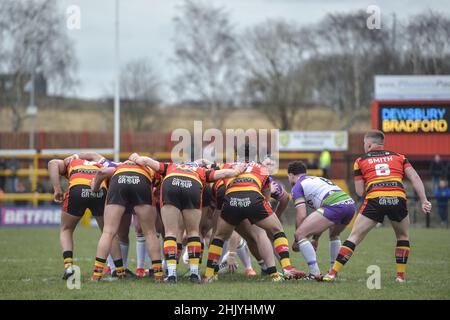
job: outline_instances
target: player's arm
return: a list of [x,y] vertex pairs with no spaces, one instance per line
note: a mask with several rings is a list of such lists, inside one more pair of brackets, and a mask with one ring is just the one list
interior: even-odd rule
[[411,166],[407,166],[404,170],[406,176],[410,181],[414,189],[420,200],[422,208],[422,211],[426,214],[430,213],[432,208],[431,204],[428,200],[426,195],[425,188],[421,179],[414,168]]
[[129,156],[129,160],[130,160],[141,166],[146,167],[146,166],[157,172],[160,172],[161,167],[161,163],[160,162],[149,157],[141,156],[138,155],[140,154],[134,153]]
[[[307,216],[306,204],[304,202],[296,206],[296,215],[295,230],[297,231],[300,226],[306,218]],[[302,239],[298,239],[297,232],[294,235],[294,240],[292,244],[292,250],[296,252],[300,251],[299,250],[297,243]]]
[[360,179],[356,180],[356,178],[354,182],[355,186],[355,190],[356,194],[360,197],[364,197],[363,196],[365,192],[364,180]]
[[58,203],[62,202],[64,197],[63,194],[60,182],[60,176],[64,174],[66,170],[66,167],[64,163],[64,160],[57,159],[53,159],[49,161],[48,165],[48,169],[50,180],[52,184],[54,191],[54,201]]
[[289,195],[283,188],[283,190],[279,198],[277,207],[275,211],[276,215],[279,217],[280,217],[287,207],[289,202]]
[[296,207],[296,230],[301,225],[306,218],[307,216],[306,204],[304,203],[297,205]]
[[241,237],[234,231],[231,236],[229,240],[228,247],[229,254],[227,259],[229,271],[232,273],[236,271],[237,269],[237,248],[239,245]]
[[363,197],[365,190],[363,175],[359,164],[360,158],[358,158],[354,163],[354,178],[355,190],[356,194],[360,197]]
[[240,174],[245,171],[246,167],[244,163],[240,163],[232,168],[233,169],[225,169],[215,170],[213,171],[212,180],[216,181],[221,179],[232,178]]
[[113,175],[116,170],[116,168],[106,167],[99,169],[99,170],[92,181],[91,182],[91,189],[96,192],[100,190],[101,185],[103,181],[113,176]]
[[101,155],[95,152],[82,152],[78,154],[79,158],[84,160],[91,161],[99,162],[101,160],[105,158]]

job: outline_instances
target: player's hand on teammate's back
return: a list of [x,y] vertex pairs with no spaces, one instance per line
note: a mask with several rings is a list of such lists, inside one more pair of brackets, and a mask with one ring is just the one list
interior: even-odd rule
[[427,201],[424,201],[422,204],[422,210],[424,214],[428,214],[430,213],[432,209],[432,205],[431,202]]
[[236,164],[233,168],[234,169],[242,173],[243,172],[244,172],[246,168],[246,164],[241,162],[241,163]]
[[131,161],[136,162],[136,160],[140,157],[138,153],[132,153],[129,157],[128,159]]
[[97,191],[99,190],[96,190],[95,185],[95,179],[92,179],[90,183],[91,190],[96,191]]

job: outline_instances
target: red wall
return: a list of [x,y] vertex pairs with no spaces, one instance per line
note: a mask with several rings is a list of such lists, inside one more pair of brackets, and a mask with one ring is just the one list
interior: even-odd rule
[[[386,149],[401,153],[407,155],[408,157],[415,156],[421,157],[426,156],[427,158],[438,154],[442,156],[450,156],[450,134],[438,134],[434,133],[428,134],[421,134],[417,133],[409,134],[400,134],[396,133],[394,134],[385,134],[386,139],[385,142]],[[424,103],[435,105],[448,104],[450,103],[449,101],[377,101],[373,100],[371,108],[372,128],[377,130],[379,124],[378,109],[380,104],[389,103],[387,104],[398,105],[403,104],[420,105]]]

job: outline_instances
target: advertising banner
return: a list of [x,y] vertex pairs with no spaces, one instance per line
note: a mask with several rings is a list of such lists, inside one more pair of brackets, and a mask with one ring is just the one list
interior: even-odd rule
[[62,209],[58,206],[52,207],[50,206],[46,207],[1,207],[1,220],[0,227],[13,227],[32,226],[30,227],[39,226],[59,226],[60,222],[61,210]]
[[348,148],[348,131],[280,131],[279,138],[279,151],[322,151],[327,148],[330,151],[346,151]]

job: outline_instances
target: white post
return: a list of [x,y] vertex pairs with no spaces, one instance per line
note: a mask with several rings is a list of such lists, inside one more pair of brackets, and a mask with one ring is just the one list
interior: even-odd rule
[[114,161],[120,161],[119,157],[120,149],[120,103],[119,92],[120,70],[119,47],[119,0],[116,0],[115,3],[115,73],[116,71],[115,78],[115,86],[114,109]]

